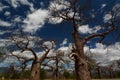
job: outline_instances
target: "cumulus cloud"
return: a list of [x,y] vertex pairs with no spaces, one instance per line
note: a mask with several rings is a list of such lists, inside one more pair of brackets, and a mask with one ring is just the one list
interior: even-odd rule
[[83,25],[79,27],[78,30],[79,32],[85,34],[86,33],[90,33],[88,32],[92,29],[89,28],[89,25]]
[[81,25],[83,26],[79,26],[78,31],[83,34],[88,34],[86,33],[92,34],[90,33],[95,33],[102,28],[99,26],[95,26],[94,28],[90,28],[89,25]]
[[7,11],[4,13],[5,16],[9,16],[11,13]]
[[49,8],[52,10],[60,10],[68,8],[69,5],[70,7],[70,3],[64,0],[59,0],[57,1],[52,1],[50,4]]
[[4,61],[0,63],[0,67],[7,67],[11,65],[13,63],[18,63],[18,62],[17,58],[11,56],[6,58],[5,59]]
[[0,26],[7,27],[13,25],[11,23],[1,20],[0,21]]
[[64,20],[62,18],[58,17],[50,17],[49,19],[49,23],[54,24],[58,24],[62,22]]
[[23,23],[24,21],[24,25],[22,26],[24,31],[26,32],[30,32],[33,33],[37,31],[38,29],[42,28],[45,23],[46,19],[48,18],[49,14],[48,10],[38,9],[40,10],[37,10],[30,14],[28,14],[26,19],[24,19]]
[[51,41],[47,41],[43,43],[43,46],[47,47],[49,49],[53,49],[51,48],[55,47],[55,45],[53,41],[49,42]]
[[23,51],[25,52],[18,51],[14,51],[13,54],[22,58],[29,59],[33,58],[34,57],[31,51]]
[[105,14],[104,18],[104,22],[110,21],[109,20],[113,17],[112,16],[111,14]]
[[100,43],[98,43],[96,44],[96,48],[90,49],[90,50],[92,54],[91,54],[93,59],[98,63],[100,63],[100,65],[105,66],[111,64],[112,64],[113,61],[118,60],[120,59],[120,53],[119,55],[120,50],[119,46],[120,48],[120,42],[117,42],[113,45],[111,45],[107,46]]

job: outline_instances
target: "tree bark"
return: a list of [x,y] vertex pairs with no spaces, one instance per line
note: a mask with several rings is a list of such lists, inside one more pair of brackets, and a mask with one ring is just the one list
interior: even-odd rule
[[85,57],[83,47],[84,49],[84,40],[83,39],[81,40],[79,39],[79,35],[77,31],[74,31],[73,36],[74,36],[74,40],[76,48],[76,56],[74,56],[75,58],[75,68],[76,76],[76,80],[91,80],[90,74],[89,71],[87,62]]
[[114,73],[112,69],[109,69],[110,77],[111,79],[114,78],[113,72]]
[[102,79],[102,76],[101,69],[98,65],[97,70],[99,79]]
[[40,80],[40,64],[37,60],[33,62],[31,69],[30,77],[29,80]]
[[88,70],[87,64],[83,63],[80,63],[76,58],[75,62],[75,66],[76,76],[76,80],[91,80],[89,71]]

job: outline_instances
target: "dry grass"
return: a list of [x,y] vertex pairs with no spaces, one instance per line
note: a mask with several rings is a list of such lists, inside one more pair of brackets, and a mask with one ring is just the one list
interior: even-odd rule
[[[92,80],[120,80],[120,79],[92,79]],[[60,80],[75,80],[75,79],[60,79]],[[11,80],[21,80],[21,79],[11,79]],[[8,80],[8,79],[0,79],[0,80]],[[51,80],[51,79],[45,79],[45,80]],[[24,80],[28,80],[28,79],[24,79]],[[22,79],[23,80],[23,79]]]
[[[94,80],[120,80],[120,79],[91,79]],[[74,79],[59,79],[62,80],[76,80]],[[44,79],[47,80],[52,80],[50,79]]]
[[92,79],[95,80],[120,80],[120,79]]

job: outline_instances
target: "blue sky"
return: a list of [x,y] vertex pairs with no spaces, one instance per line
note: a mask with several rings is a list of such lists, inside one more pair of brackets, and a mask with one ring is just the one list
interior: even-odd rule
[[[61,47],[58,44],[61,44],[64,40],[65,39],[67,39],[68,44],[72,42],[73,42],[72,32],[72,26],[71,22],[66,22],[68,21],[62,22],[62,20],[58,18],[57,19],[52,19],[51,17],[51,13],[48,9],[55,4],[49,0],[1,0],[0,3],[0,39],[7,39],[13,33],[17,30],[21,30],[27,34],[30,34],[34,36],[38,36],[45,40],[53,40],[57,43],[57,47],[58,46]],[[95,0],[88,5],[90,6],[88,10],[83,12],[85,15],[85,17],[89,17],[89,16],[93,17],[95,16],[95,17],[92,21],[86,22],[80,26],[79,31],[83,36],[85,36],[89,34],[94,34],[95,32],[99,32],[100,28],[101,30],[100,25],[105,23],[109,21],[111,17],[110,11],[114,9],[115,6],[120,7],[120,0]],[[120,39],[118,33],[120,33],[120,28],[119,26],[120,24],[117,24],[117,30],[113,32],[105,38],[104,42],[105,42],[110,45],[108,46],[112,51],[111,46],[113,47],[114,46],[119,45]],[[105,50],[106,50],[106,47],[102,47],[107,45],[105,45],[99,44],[97,44],[94,42],[97,40],[99,39],[95,39],[91,41],[90,45],[94,48],[96,48],[98,52],[99,51],[98,49]],[[81,0],[80,3],[83,7],[84,4],[86,4],[87,0]],[[58,10],[59,9],[64,8],[66,7],[56,4]],[[67,2],[67,0],[61,0],[66,2],[64,3],[69,5]],[[93,15],[92,13],[97,13],[97,16]],[[73,14],[71,13],[68,15],[70,16]],[[116,17],[120,18],[120,15]],[[94,53],[96,51],[92,49]],[[101,45],[101,49],[99,46],[98,48],[98,45],[100,46]],[[101,59],[103,59],[102,57]],[[55,21],[56,20],[56,23]]]
[[[5,0],[1,0],[0,5],[1,5],[0,12],[0,19],[1,23],[0,27],[1,25],[0,31],[1,29],[1,34],[2,34],[3,31],[4,35],[1,35],[0,35],[1,38],[6,38],[8,36],[9,38],[9,34],[12,32],[10,31],[17,29],[22,28],[23,31],[24,28],[22,27],[25,22],[24,21],[31,14],[32,14],[36,11],[40,9],[43,10],[48,9],[48,8],[50,4],[50,0],[24,0],[26,1],[22,0],[8,0],[10,1]],[[58,39],[56,40],[61,41],[65,39],[63,38],[68,38],[71,42],[72,37],[71,35],[72,29],[71,24],[70,22],[59,24],[54,25],[46,21],[42,22],[41,23],[41,27],[37,28],[38,29],[34,32],[28,31],[26,32],[29,32],[35,35],[42,37],[46,39]],[[96,18],[98,21],[99,22],[94,21],[90,23],[90,25],[95,26],[95,25],[99,25],[101,23],[102,25],[104,14],[105,9],[106,11],[110,9],[116,4],[119,3],[119,0],[96,0],[93,2],[92,3],[91,7],[94,7],[94,10],[97,12],[104,13],[102,14]],[[85,2],[86,3],[87,0],[85,0],[81,2],[82,6]],[[34,25],[39,26],[39,25],[37,24],[37,23]],[[5,24],[6,21],[6,26]],[[3,22],[5,23],[2,23]]]

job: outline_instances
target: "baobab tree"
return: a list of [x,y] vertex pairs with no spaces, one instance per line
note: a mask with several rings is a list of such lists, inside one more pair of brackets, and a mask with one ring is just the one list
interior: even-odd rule
[[[71,45],[68,46],[70,47],[61,46],[61,47],[50,52],[46,58],[45,64],[44,62],[42,65],[45,66],[49,67],[52,71],[52,80],[58,80],[63,78],[63,75],[62,75],[64,71],[64,70],[68,69],[68,66],[71,67],[74,65],[71,65],[75,63],[69,58],[71,53],[71,47],[70,49]],[[66,67],[67,65],[67,69]],[[71,69],[70,67],[69,69]]]
[[[75,50],[73,55],[75,59],[75,64],[76,80],[91,80],[90,73],[89,73],[87,61],[85,56],[84,51],[83,49],[85,44],[92,39],[97,38],[98,38],[99,42],[102,42],[106,36],[114,31],[118,26],[118,22],[119,22],[117,17],[119,16],[120,6],[116,7],[115,8],[116,9],[112,10],[113,8],[112,8],[105,12],[107,14],[101,13],[103,12],[97,11],[95,10],[94,1],[90,0],[65,0],[67,1],[61,0],[63,1],[57,0],[53,0],[50,5],[50,9],[52,16],[52,20],[55,20],[59,22],[59,23],[63,21],[63,22],[67,21],[71,22],[72,26],[69,24],[69,26],[71,26],[73,30],[73,33],[70,33],[73,35],[75,47]],[[101,22],[98,20],[101,16],[99,15],[105,15],[105,19],[106,21]],[[93,23],[93,22],[99,25],[100,26],[94,26],[94,27],[91,25],[89,25]],[[84,32],[82,31],[85,30]],[[87,34],[82,34],[85,33]],[[56,21],[52,21],[54,22]],[[97,22],[98,21],[100,22]]]
[[[52,41],[47,41],[45,42],[39,38],[31,36],[21,35],[20,34],[16,36],[12,36],[11,39],[11,43],[12,45],[10,46],[13,46],[10,52],[11,52],[12,56],[14,56],[22,60],[24,60],[23,63],[25,63],[31,61],[32,61],[31,71],[30,75],[29,80],[40,80],[40,68],[42,63],[46,57],[47,55],[50,51],[50,50],[54,48],[54,42]],[[14,52],[13,50],[14,48]]]

